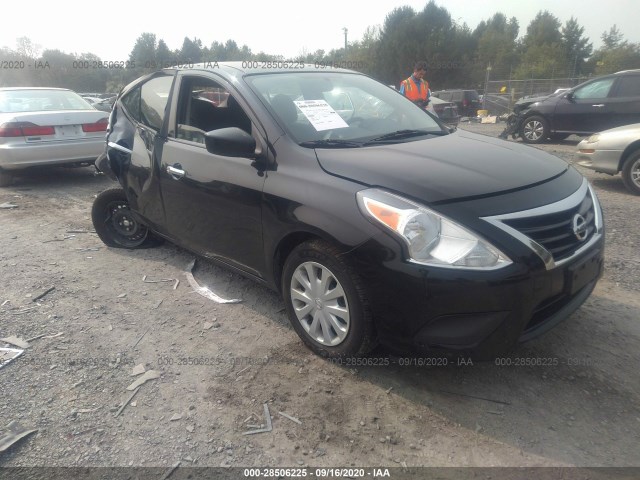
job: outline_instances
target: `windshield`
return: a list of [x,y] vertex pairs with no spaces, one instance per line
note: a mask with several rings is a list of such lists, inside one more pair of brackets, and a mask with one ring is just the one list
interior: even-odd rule
[[359,74],[312,72],[249,75],[245,78],[280,124],[297,143],[310,147],[323,145],[330,148],[359,146],[378,141],[393,143],[415,140],[430,134],[441,135],[446,132],[435,119],[394,90],[368,77]]
[[0,112],[12,113],[23,112],[50,111],[65,110],[96,110],[86,101],[74,92],[66,90],[27,89],[25,90],[12,90],[0,91]]

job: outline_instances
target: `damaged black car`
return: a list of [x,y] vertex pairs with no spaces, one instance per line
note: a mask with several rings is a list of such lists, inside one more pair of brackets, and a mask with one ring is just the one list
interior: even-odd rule
[[640,122],[640,70],[628,70],[590,80],[566,91],[560,91],[546,97],[525,99],[517,103],[507,121],[507,126],[499,137],[506,138],[510,135],[514,138],[520,136],[525,143],[538,144],[550,140],[560,141],[573,134],[581,136],[585,136],[616,127]]
[[96,232],[108,246],[127,248],[146,247],[169,241],[264,284],[282,295],[292,327],[311,350],[326,357],[366,354],[379,344],[412,351],[472,353],[483,357],[499,355],[547,331],[576,311],[592,292],[601,274],[604,254],[604,222],[598,199],[586,179],[567,163],[542,151],[463,131],[453,132],[438,120],[386,86],[365,75],[343,69],[322,69],[300,64],[276,68],[238,62],[167,69],[136,80],[122,91],[111,114],[105,154],[97,162],[99,169],[119,182],[119,187],[99,194],[91,212]]

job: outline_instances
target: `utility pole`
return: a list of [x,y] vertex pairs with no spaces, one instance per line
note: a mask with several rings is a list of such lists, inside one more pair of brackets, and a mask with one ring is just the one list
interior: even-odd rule
[[486,103],[488,88],[489,81],[490,77],[490,73],[492,69],[491,65],[489,64],[486,69],[485,87],[484,90],[483,97],[483,101],[482,106],[483,104],[483,109],[486,109]]
[[347,39],[348,29],[345,27],[343,27],[344,37],[344,46],[345,52],[347,49]]

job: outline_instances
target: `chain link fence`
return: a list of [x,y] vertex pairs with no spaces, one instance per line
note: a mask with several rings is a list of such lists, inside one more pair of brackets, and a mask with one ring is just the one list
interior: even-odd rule
[[515,80],[508,79],[504,80],[490,80],[486,82],[483,100],[483,108],[489,111],[490,115],[500,115],[511,112],[515,103],[523,97],[544,96],[555,92],[559,89],[569,89],[591,78],[592,77],[583,77]]

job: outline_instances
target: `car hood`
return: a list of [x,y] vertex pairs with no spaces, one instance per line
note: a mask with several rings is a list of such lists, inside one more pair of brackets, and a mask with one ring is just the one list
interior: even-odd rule
[[467,132],[458,131],[449,135],[404,143],[349,149],[316,149],[316,154],[321,167],[328,173],[367,185],[389,189],[428,203],[443,202],[471,197],[492,195],[520,189],[549,180],[560,175],[568,169],[568,164],[562,160],[535,148]]

